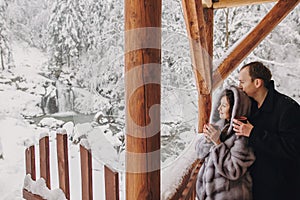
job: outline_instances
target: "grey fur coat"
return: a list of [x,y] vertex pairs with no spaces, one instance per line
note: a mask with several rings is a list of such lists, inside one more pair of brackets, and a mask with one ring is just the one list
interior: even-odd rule
[[[204,162],[199,172],[196,185],[197,195],[198,199],[201,200],[205,199],[208,200],[248,200],[252,199],[252,180],[248,171],[248,169],[253,163],[255,159],[253,152],[248,146],[248,138],[235,135],[232,129],[232,122],[226,125],[224,120],[220,119],[217,110],[218,104],[213,105],[212,113],[210,123],[216,124],[223,129],[226,126],[225,134],[227,134],[224,141],[219,145],[215,145],[206,139],[202,133],[196,144],[196,148],[197,154],[200,159],[204,159]],[[232,90],[234,94],[234,104],[232,112],[232,119],[236,116],[248,116],[250,111],[250,106],[251,104],[249,99],[242,91],[232,85],[228,89]],[[219,96],[216,102],[220,102],[221,96]]]

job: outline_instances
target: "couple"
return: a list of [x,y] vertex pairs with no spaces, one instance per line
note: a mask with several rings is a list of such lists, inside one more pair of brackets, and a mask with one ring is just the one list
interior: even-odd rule
[[[205,125],[203,131],[204,133],[197,142],[196,147],[197,153],[199,158],[205,160],[199,172],[196,186],[197,192],[197,196],[199,200],[206,199],[221,200],[230,199],[244,200],[251,199],[257,200],[296,199],[300,199],[300,195],[298,191],[300,182],[300,170],[299,166],[300,146],[300,108],[299,104],[290,98],[280,93],[274,89],[274,83],[271,79],[271,71],[259,62],[253,62],[242,67],[239,73],[239,88],[232,86],[225,90],[219,98],[219,103],[218,107],[213,107],[211,118],[211,124]],[[245,115],[248,119],[245,123],[234,118]]]

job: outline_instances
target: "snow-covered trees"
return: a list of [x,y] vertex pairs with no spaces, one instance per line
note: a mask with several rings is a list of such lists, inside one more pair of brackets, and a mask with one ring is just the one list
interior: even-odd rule
[[67,66],[69,69],[73,64],[73,62],[77,61],[79,57],[82,53],[84,49],[85,45],[84,40],[86,37],[86,33],[84,25],[85,21],[83,14],[84,10],[80,0],[56,0],[53,6],[48,28],[49,42],[48,46],[50,54],[50,67],[55,73],[55,77],[58,78],[63,67],[63,66]]
[[4,0],[0,0],[0,62],[2,70],[3,70],[7,67],[8,68],[12,67],[14,65],[13,62],[12,54],[10,45],[9,38],[7,23],[6,13],[7,5],[8,5],[6,1]]
[[[25,41],[31,46],[37,47],[49,53],[49,69],[53,72],[55,80],[59,77],[62,84],[69,84],[75,94],[74,111],[86,114],[90,114],[98,112],[105,118],[99,123],[106,124],[114,135],[120,134],[124,125],[124,37],[124,1],[114,0],[0,0],[0,34],[4,39],[0,38],[1,52],[6,52],[3,66],[7,67],[9,51],[9,36]],[[189,138],[197,122],[197,95],[190,57],[190,48],[181,6],[181,0],[168,0],[163,2],[162,17],[162,66],[162,84],[161,115],[162,153],[168,152],[171,156],[179,153],[186,145],[182,137]],[[286,93],[299,99],[300,92],[298,88],[300,72],[299,64],[300,60],[300,35],[299,22],[300,8],[299,5],[244,61],[248,62],[254,60],[262,61],[271,66],[277,85],[283,88],[292,87]],[[241,38],[264,17],[274,4],[272,3],[220,10],[215,10],[214,17],[214,61],[218,60]],[[237,80],[235,71],[226,82],[230,84]],[[2,51],[3,46],[6,50]]]
[[[53,73],[55,78],[67,79],[72,77],[71,85],[88,91],[86,96],[82,95],[75,102],[75,110],[86,113],[94,113],[100,110],[108,116],[117,116],[124,119],[124,18],[123,14],[124,2],[117,0],[109,0],[105,1],[91,0],[11,0],[8,5],[8,19],[4,20],[2,9],[0,18],[1,28],[0,34],[8,32],[4,29],[8,25],[2,25],[8,22],[14,35],[31,44],[41,48],[47,47],[49,55],[49,68]],[[162,18],[162,120],[166,124],[172,121],[186,123],[183,121],[195,120],[188,116],[197,116],[196,112],[197,106],[195,80],[191,65],[189,43],[180,0],[163,1]],[[246,58],[245,62],[260,60],[270,65],[276,74],[285,63],[291,68],[297,66],[300,48],[299,17],[300,8],[296,7],[294,11]],[[265,4],[226,9],[216,9],[214,15],[214,61],[218,60],[241,38],[253,27],[259,22],[272,7],[274,3]],[[237,80],[234,72],[227,82],[231,83]],[[109,101],[104,106],[100,105],[103,98]],[[171,112],[179,105],[181,112]],[[1,40],[1,45],[8,44],[8,40]],[[290,73],[286,76],[300,76]],[[187,110],[186,105],[190,105]]]
[[9,0],[7,11],[7,22],[10,23],[12,36],[16,39],[20,39],[26,41],[29,45],[37,47],[45,51],[46,46],[47,32],[47,25],[50,11],[49,6],[49,0]]
[[[299,26],[299,20],[300,8],[297,7],[260,43],[242,63],[247,63],[253,61],[261,61],[270,67],[272,72],[279,87],[284,80],[286,80],[286,76],[282,74],[282,67],[290,69],[284,71],[287,76],[291,75],[295,77],[293,81],[297,81],[299,71],[300,39],[300,30],[295,26]],[[214,59],[216,64],[219,59],[223,57],[238,40],[242,38],[271,10],[275,3],[268,3],[257,5],[240,7],[236,8],[231,8],[226,10],[220,9],[216,10],[214,16],[215,20],[214,39]],[[237,80],[237,70],[235,70],[228,78],[225,82],[227,84],[234,84]],[[228,16],[228,49],[226,46],[226,13]],[[299,90],[295,88],[295,93],[299,93]],[[293,72],[288,71],[294,68]],[[292,94],[292,96],[297,96],[296,94]]]

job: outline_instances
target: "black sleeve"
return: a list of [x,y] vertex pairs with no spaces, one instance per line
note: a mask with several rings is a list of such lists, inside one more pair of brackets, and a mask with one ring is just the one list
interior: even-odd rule
[[277,134],[271,133],[264,129],[264,127],[254,126],[252,130],[249,139],[249,144],[255,148],[258,151],[265,153],[263,154],[268,154],[274,157],[279,157],[287,159],[299,160],[300,152],[300,108],[298,104],[292,104],[286,109],[282,112],[280,117],[278,125],[279,129]]

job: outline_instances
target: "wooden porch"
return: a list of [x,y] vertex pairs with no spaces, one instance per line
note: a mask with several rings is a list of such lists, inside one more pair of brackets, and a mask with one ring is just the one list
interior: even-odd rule
[[[160,133],[161,65],[161,20],[162,0],[125,0],[125,69],[126,111],[126,199],[131,200],[148,199],[161,200],[160,141]],[[299,4],[300,0],[202,0],[182,0],[182,5],[190,46],[193,69],[197,85],[198,97],[198,132],[202,133],[203,125],[207,123],[211,112],[212,93],[222,82],[271,31]],[[213,33],[214,9],[218,9],[264,3],[277,2],[267,15],[252,29],[250,33],[239,42],[217,68],[213,72]],[[192,200],[196,197],[195,186],[198,172],[201,166],[201,161],[195,158],[195,162],[190,166],[175,193],[170,199]],[[88,151],[82,149],[81,170],[83,183],[82,182],[83,200],[92,199],[90,156]],[[60,145],[58,153],[60,170],[60,188],[69,200],[68,165],[66,159],[67,152],[65,143],[65,139],[59,139]],[[49,156],[47,152],[47,138],[40,142],[41,164],[41,176],[45,180],[50,190]],[[107,194],[107,199],[119,199],[117,175],[112,169],[107,178],[111,186]],[[36,181],[34,165],[35,159],[33,147],[26,150],[26,173],[31,175],[32,179]],[[23,193],[24,199],[42,199],[24,188]],[[135,30],[145,29],[146,31],[136,36]],[[155,31],[146,32],[149,27],[154,28]],[[132,155],[139,155],[139,159]]]

